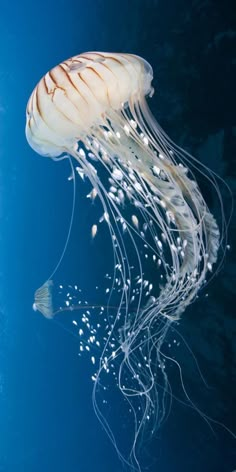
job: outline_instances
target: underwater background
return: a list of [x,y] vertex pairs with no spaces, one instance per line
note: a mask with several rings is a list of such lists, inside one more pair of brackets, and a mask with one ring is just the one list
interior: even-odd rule
[[[157,120],[174,141],[189,151],[226,181],[234,196],[236,189],[236,106],[235,93],[236,73],[236,18],[234,1],[212,0],[120,0],[116,2],[104,0],[11,1],[0,0],[0,9],[0,259],[0,472],[120,472],[124,470],[111,444],[94,415],[91,399],[92,369],[90,358],[78,358],[78,339],[55,323],[51,322],[32,310],[34,292],[48,277],[57,263],[66,240],[72,204],[72,187],[68,162],[55,163],[34,153],[25,140],[25,108],[32,89],[47,70],[68,57],[87,51],[130,52],[144,57],[153,66],[155,95],[148,103]],[[229,243],[231,248],[227,253],[222,269],[192,306],[188,307],[177,326],[179,334],[169,332],[167,342],[173,345],[173,355],[180,363],[186,388],[191,399],[208,417],[221,423],[236,434],[236,300],[235,239],[236,223],[233,217],[229,229]],[[236,440],[221,424],[210,422],[210,427],[197,411],[173,399],[172,408],[165,423],[149,443],[143,442],[141,458],[142,472],[232,472],[236,467]],[[96,241],[91,241],[90,228],[100,213],[100,208],[85,199],[90,186],[78,179],[75,216],[70,242],[62,263],[55,276],[55,284],[78,284],[88,302],[104,304],[107,282],[104,276],[112,271],[112,254],[108,234],[98,234]],[[130,437],[129,421],[111,393],[109,405],[122,445]],[[202,192],[213,214],[220,216],[219,204],[212,189],[200,182]],[[174,367],[169,372],[169,379],[174,391],[181,396],[181,387],[178,373]],[[223,185],[222,192],[227,218],[230,211],[231,197]],[[194,357],[206,382],[200,376]],[[174,345],[174,339],[178,340],[178,350]],[[64,324],[67,312],[60,319]],[[190,354],[183,339],[195,356]]]

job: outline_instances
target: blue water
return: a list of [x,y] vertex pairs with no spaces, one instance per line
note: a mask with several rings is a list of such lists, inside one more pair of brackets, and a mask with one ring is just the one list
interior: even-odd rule
[[[187,148],[224,178],[234,192],[236,185],[235,165],[236,145],[235,90],[235,53],[236,31],[233,2],[189,0],[163,1],[149,0],[145,2],[137,0],[111,2],[107,0],[65,1],[42,0],[38,3],[24,0],[9,2],[2,0],[0,10],[0,213],[1,221],[0,256],[0,472],[122,472],[122,467],[113,448],[94,415],[91,400],[91,363],[85,358],[78,358],[78,340],[53,323],[49,322],[32,310],[34,292],[48,277],[57,263],[67,235],[72,202],[72,184],[68,180],[70,169],[67,161],[57,164],[35,154],[28,146],[24,133],[26,104],[33,88],[47,70],[68,57],[91,50],[132,52],[146,58],[153,65],[155,94],[150,103],[151,109],[166,131],[180,144]],[[178,328],[195,355],[208,386],[202,382],[192,358],[182,342],[178,355],[189,394],[195,403],[208,415],[224,424],[236,433],[235,391],[236,387],[235,311],[236,279],[234,252],[231,248],[221,272],[198,301],[186,311]],[[143,446],[142,470],[150,472],[232,472],[236,467],[236,441],[219,425],[212,423],[213,432],[198,413],[174,401],[170,415],[152,442]],[[102,275],[113,268],[107,233],[93,245],[89,236],[91,227],[100,210],[99,205],[91,206],[86,198],[89,188],[86,183],[78,181],[75,219],[69,246],[62,264],[55,277],[57,283],[78,283],[88,300],[100,302],[94,288],[98,283],[102,291],[106,286]],[[130,434],[129,425],[121,409],[118,416],[115,402],[109,406],[114,410],[115,426],[124,445]],[[203,184],[203,191],[213,212],[219,214],[213,193]],[[176,392],[180,392],[179,377],[173,368],[171,381]],[[229,238],[232,248],[236,229],[234,220],[229,230]],[[223,195],[228,209],[230,200],[226,191]]]

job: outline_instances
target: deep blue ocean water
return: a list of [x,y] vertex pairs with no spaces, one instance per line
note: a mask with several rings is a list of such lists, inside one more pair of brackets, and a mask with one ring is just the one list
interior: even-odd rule
[[[1,188],[0,209],[1,224],[0,271],[0,472],[122,472],[122,467],[113,448],[94,415],[91,400],[91,364],[87,358],[78,358],[78,340],[57,325],[46,320],[38,313],[32,311],[34,292],[50,275],[60,256],[67,235],[72,201],[72,187],[68,162],[55,163],[34,153],[27,144],[24,133],[26,104],[33,87],[48,69],[70,56],[91,50],[132,52],[146,58],[153,65],[155,95],[149,102],[152,111],[162,126],[176,142],[193,153],[203,162],[224,178],[234,194],[236,187],[235,162],[236,148],[235,79],[236,21],[233,1],[169,0],[126,1],[90,0],[86,2],[67,0],[32,2],[26,0],[9,2],[2,0],[0,4],[0,184]],[[234,243],[236,226],[233,218],[229,230],[230,250],[221,271],[198,301],[184,313],[178,329],[187,341],[197,360],[209,387],[202,382],[193,360],[182,341],[177,355],[190,397],[210,417],[222,423],[236,433],[236,334],[235,307],[236,285]],[[174,401],[168,419],[151,442],[143,446],[142,470],[147,472],[232,472],[236,467],[236,441],[222,426],[212,423],[213,432],[198,413]],[[57,284],[78,284],[90,302],[105,303],[93,289],[98,284],[103,294],[106,286],[104,274],[113,268],[108,236],[105,232],[92,243],[89,230],[100,210],[98,203],[92,207],[86,196],[89,186],[78,179],[75,218],[67,253],[54,278]],[[123,446],[130,435],[129,424],[121,409],[118,416],[115,394],[109,405],[114,412],[115,426]],[[214,194],[203,182],[202,190],[213,213],[220,216]],[[178,373],[172,368],[171,381],[176,392],[180,390]],[[222,189],[227,214],[230,204],[228,193]]]

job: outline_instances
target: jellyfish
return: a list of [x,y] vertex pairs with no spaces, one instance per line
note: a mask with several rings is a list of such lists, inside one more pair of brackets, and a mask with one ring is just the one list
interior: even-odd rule
[[51,289],[53,285],[53,281],[52,280],[48,280],[40,287],[36,290],[34,297],[33,310],[41,312],[46,318],[50,319],[53,315],[52,300]]
[[[30,146],[39,154],[57,161],[67,158],[75,162],[73,180],[79,175],[91,183],[90,200],[99,199],[102,210],[101,217],[91,228],[92,238],[98,238],[104,224],[110,233],[114,263],[111,285],[107,290],[108,300],[106,310],[107,334],[103,342],[97,363],[97,369],[93,377],[93,405],[96,414],[117,450],[120,459],[134,470],[141,471],[138,453],[145,429],[152,433],[159,427],[166,417],[170,387],[168,376],[165,370],[165,358],[162,347],[169,328],[195,299],[207,280],[207,275],[212,274],[224,233],[224,217],[221,232],[205,201],[195,177],[195,171],[204,176],[217,192],[222,208],[222,202],[215,175],[188,153],[172,142],[157,122],[149,109],[147,101],[154,93],[152,68],[146,60],[133,54],[89,52],[72,57],[53,68],[39,81],[32,93],[27,106],[26,117],[26,137]],[[118,390],[127,403],[133,417],[134,429],[130,450],[125,454],[120,451],[112,428],[102,411],[97,394],[103,383],[104,376],[113,370]],[[43,285],[36,293],[33,307],[47,318],[54,318],[51,297],[51,281]],[[117,311],[109,314],[109,305],[117,285]],[[150,263],[153,267],[151,281],[146,274]]]

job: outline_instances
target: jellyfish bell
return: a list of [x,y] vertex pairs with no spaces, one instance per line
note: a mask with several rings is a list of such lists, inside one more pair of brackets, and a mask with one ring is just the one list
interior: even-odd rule
[[[195,298],[217,260],[220,238],[218,226],[203,197],[192,171],[200,165],[195,159],[172,142],[153,117],[147,105],[146,96],[153,94],[152,82],[153,74],[151,67],[143,58],[130,54],[88,52],[68,59],[52,69],[43,77],[35,88],[28,102],[26,116],[26,137],[31,147],[42,155],[59,161],[64,154],[75,158],[77,173],[91,182],[93,195],[100,199],[104,214],[92,228],[92,235],[98,237],[100,224],[106,224],[110,233],[114,257],[114,269],[112,289],[109,294],[109,301],[118,279],[120,300],[118,304],[117,315],[107,322],[109,328],[101,351],[99,367],[94,378],[93,404],[96,413],[114,444],[115,440],[97,402],[96,390],[101,383],[101,377],[112,368],[117,369],[117,385],[123,396],[131,403],[133,398],[141,398],[140,414],[133,406],[135,430],[129,465],[140,471],[136,453],[137,441],[147,421],[150,429],[150,418],[153,418],[153,428],[158,427],[165,418],[165,395],[169,387],[161,350],[168,328]],[[36,291],[34,305],[47,319],[53,317],[50,280]],[[155,267],[156,276],[149,284],[146,279],[145,266],[150,257]],[[222,204],[215,180],[201,165],[200,170],[214,186]],[[157,375],[163,377],[157,381],[162,387],[158,393],[155,381]],[[135,261],[135,272],[131,272],[131,259]],[[135,293],[135,309],[129,310]],[[160,369],[157,374],[154,369],[158,364]],[[113,352],[118,363],[114,365]],[[152,293],[159,286],[159,293]],[[105,169],[105,176],[101,172],[101,168]]]
[[45,318],[52,319],[54,315],[53,309],[52,296],[52,292],[53,282],[52,280],[48,280],[40,287],[36,290],[34,297],[34,302],[32,306],[32,307],[34,311],[39,311]]
[[72,58],[55,67],[42,78],[30,97],[27,107],[26,137],[30,145],[35,151],[44,156],[53,157],[59,156],[64,152],[75,148],[78,141],[86,139],[90,130],[96,129],[96,127],[105,124],[111,110],[116,111],[122,109],[126,103],[139,99],[152,91],[151,82],[153,76],[151,66],[143,59],[137,56],[126,54],[86,53]]

